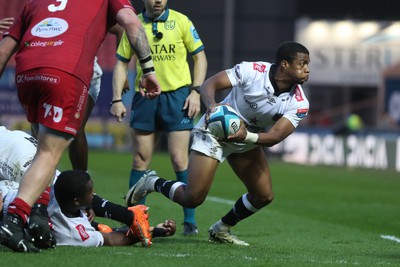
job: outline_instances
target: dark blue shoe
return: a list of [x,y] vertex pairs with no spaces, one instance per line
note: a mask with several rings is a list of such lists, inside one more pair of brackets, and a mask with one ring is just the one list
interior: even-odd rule
[[198,229],[196,225],[192,223],[188,222],[185,222],[183,223],[184,229],[182,233],[183,235],[188,236],[198,235]]
[[35,204],[32,208],[28,223],[28,232],[30,237],[30,241],[38,248],[44,249],[55,248],[56,246],[56,241],[51,231],[49,223],[49,219],[47,210],[47,206],[43,204]]

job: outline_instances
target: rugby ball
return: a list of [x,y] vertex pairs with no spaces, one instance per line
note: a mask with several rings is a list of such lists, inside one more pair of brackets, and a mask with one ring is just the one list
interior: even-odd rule
[[208,123],[208,128],[211,134],[220,139],[224,139],[231,135],[236,133],[240,127],[240,119],[236,112],[232,107],[225,105],[215,106],[211,111]]

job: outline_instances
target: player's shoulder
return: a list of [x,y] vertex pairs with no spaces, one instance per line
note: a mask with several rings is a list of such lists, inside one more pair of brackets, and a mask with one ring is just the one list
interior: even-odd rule
[[8,131],[9,133],[9,131],[6,127],[2,126],[0,126],[0,137],[4,136]]
[[295,87],[292,92],[292,96],[294,100],[293,102],[297,107],[301,107],[308,108],[309,106],[309,101],[301,85],[300,84],[296,84]]
[[169,13],[169,16],[176,18],[176,17],[181,18],[187,18],[189,17],[181,12],[177,11],[173,9],[168,9]]
[[187,15],[175,10],[171,9],[169,9],[169,13],[168,20],[174,20],[179,23],[186,23],[190,22],[190,18]]
[[236,65],[240,67],[244,70],[248,70],[249,71],[263,73],[267,72],[270,68],[272,64],[268,62],[260,61],[243,61],[240,63]]
[[242,62],[234,66],[234,71],[237,76],[246,77],[247,77],[252,80],[255,79],[264,79],[261,77],[265,77],[268,73],[271,66],[271,63],[260,61],[242,61]]

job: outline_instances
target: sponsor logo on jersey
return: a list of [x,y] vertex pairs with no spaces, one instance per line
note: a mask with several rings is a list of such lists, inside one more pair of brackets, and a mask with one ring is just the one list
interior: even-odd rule
[[77,106],[77,110],[75,114],[74,115],[76,119],[79,119],[80,117],[80,115],[84,108],[85,101],[87,97],[87,93],[88,91],[86,86],[84,86],[83,89],[82,93],[79,99],[78,105]]
[[151,48],[152,60],[155,61],[175,61],[176,59],[175,53],[175,48],[176,48],[175,44],[171,44],[167,45],[163,44],[153,44]]
[[244,101],[249,104],[249,105],[251,109],[256,109],[258,108],[258,104],[254,102],[252,102],[248,99],[246,98],[248,97],[244,97]]
[[167,20],[166,22],[165,20],[164,27],[166,30],[173,30],[175,28],[176,22],[175,20]]
[[308,109],[304,108],[302,109],[297,109],[296,115],[300,118],[303,118],[307,115]]
[[25,42],[24,46],[27,47],[43,47],[52,46],[54,47],[62,45],[65,42],[62,40],[59,40],[55,41],[41,41],[29,42]]
[[210,156],[216,157],[217,156],[218,148],[214,147],[213,147],[208,148],[211,150],[209,150]]
[[196,42],[200,41],[200,38],[198,33],[194,26],[191,26],[190,30],[192,35],[194,39],[195,44]]
[[257,63],[254,62],[253,65],[253,69],[259,72],[264,73],[266,68],[266,65],[261,64]]
[[16,77],[16,81],[19,85],[20,84],[28,82],[43,82],[53,84],[57,84],[60,82],[60,78],[61,77],[47,74],[39,74],[29,75],[25,75],[21,74],[23,75],[17,75]]
[[38,146],[38,141],[33,137],[25,137],[25,139],[31,143],[36,147]]
[[302,96],[300,88],[299,88],[297,85],[294,93],[295,95],[295,99],[299,102],[304,100],[303,96]]
[[276,101],[274,97],[272,96],[267,96],[267,103],[271,105],[272,107],[275,103],[276,105]]
[[36,25],[31,29],[31,34],[38,37],[45,38],[49,38],[61,35],[67,31],[69,26],[67,22],[63,19],[59,18],[51,17],[43,20]]
[[90,237],[88,233],[87,233],[85,228],[84,225],[80,224],[76,226],[75,227],[79,234],[83,242],[84,241],[86,240]]

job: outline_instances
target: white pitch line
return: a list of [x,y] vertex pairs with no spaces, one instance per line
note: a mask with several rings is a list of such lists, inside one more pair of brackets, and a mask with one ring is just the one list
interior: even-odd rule
[[397,242],[398,243],[400,243],[400,238],[394,237],[396,236],[384,235],[379,236],[384,239],[386,239]]
[[229,205],[234,205],[235,203],[235,201],[221,198],[217,197],[207,196],[206,200],[209,201],[214,202],[221,203]]

